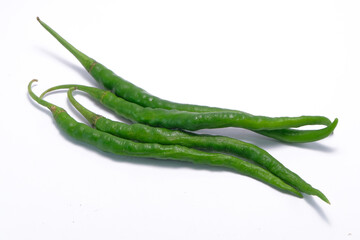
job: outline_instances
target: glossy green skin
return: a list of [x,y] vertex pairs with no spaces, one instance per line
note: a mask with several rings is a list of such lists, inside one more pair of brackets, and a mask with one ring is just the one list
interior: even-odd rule
[[28,90],[30,95],[35,101],[51,110],[52,114],[59,128],[73,138],[77,140],[88,144],[94,146],[103,151],[120,155],[140,157],[163,159],[177,160],[190,162],[198,164],[205,164],[215,166],[219,166],[233,169],[242,174],[255,178],[279,189],[293,194],[302,198],[302,194],[292,187],[283,182],[283,181],[263,168],[257,166],[235,157],[217,153],[210,153],[176,145],[162,145],[155,143],[140,143],[117,137],[112,135],[92,128],[75,120],[63,109],[41,99],[34,94],[31,89],[31,85],[34,80],[29,83]]
[[107,89],[113,92],[118,96],[130,102],[132,102],[144,107],[157,108],[171,110],[175,110],[193,112],[222,112],[227,111],[238,112],[245,113],[240,111],[220,108],[213,107],[188,104],[177,103],[162,99],[153,95],[149,93],[143,89],[127,81],[110,70],[100,63],[96,62],[92,69],[87,69],[96,81]]
[[101,64],[97,62],[80,51],[73,46],[63,38],[45,23],[38,18],[37,19],[40,24],[64,46],[68,50],[76,57],[85,68],[94,78],[98,82],[106,88],[113,91],[118,96],[144,107],[158,108],[169,109],[169,110],[174,109],[181,111],[198,112],[232,111],[241,112],[239,111],[219,108],[187,104],[182,104],[176,103],[159,98],[148,93],[144,90],[118,76]]
[[73,88],[68,90],[68,98],[74,107],[98,130],[123,138],[148,143],[158,143],[164,145],[179,145],[191,148],[195,148],[213,151],[229,153],[240,157],[252,160],[265,168],[285,182],[295,187],[302,192],[311,195],[315,195],[327,202],[328,201],[324,194],[310,185],[301,178],[278,161],[266,151],[252,144],[235,139],[221,136],[201,135],[166,129],[153,127],[141,124],[133,124],[129,125],[121,122],[113,121],[102,116],[94,113],[89,110],[76,101],[72,94]]
[[276,139],[284,142],[295,143],[301,143],[317,141],[322,139],[328,136],[333,132],[336,127],[338,123],[338,119],[336,118],[331,124],[326,127],[322,129],[314,130],[308,130],[286,129],[282,129],[269,131],[263,130],[255,131],[258,133],[271,138],[275,138]]
[[[148,93],[144,90],[118,76],[104,66],[87,56],[75,48],[52,29],[38,18],[39,23],[62,44],[66,48],[74,55],[94,78],[98,82],[108,89],[112,90],[115,94],[129,101],[145,107],[169,109],[170,110],[177,110],[193,112],[227,112],[222,115],[221,121],[226,121],[223,117],[232,117],[231,112],[248,116],[253,116],[251,115],[240,111],[187,104],[181,104],[168,101],[159,98]],[[260,131],[254,130],[260,134],[274,138],[286,142],[303,142],[316,141],[328,136],[321,130],[319,134],[314,131],[309,132],[297,131],[292,132],[292,130],[271,132],[273,130],[265,130],[266,128]],[[311,118],[309,122],[305,121],[308,117],[305,116],[301,125],[297,124],[293,125],[284,118],[282,123],[287,123],[274,129],[283,129],[297,127],[304,125],[317,124],[325,125],[327,126],[331,124],[331,121],[325,117],[320,116]],[[260,120],[262,124],[270,118],[264,117]],[[217,126],[206,127],[209,128],[213,128]],[[214,115],[213,118],[217,118]],[[221,126],[221,123],[217,123]]]
[[[135,122],[151,125],[156,127],[175,128],[190,130],[194,130],[194,128],[188,125],[194,125],[194,122],[189,122],[189,118],[183,116],[191,116],[194,121],[201,121],[194,126],[200,127],[198,126],[203,123],[202,115],[209,116],[220,116],[222,112],[208,113],[202,113],[182,112],[174,110],[155,109],[149,108],[144,108],[136,104],[127,101],[114,95],[111,92],[96,88],[81,85],[70,84],[66,85],[62,85],[53,87],[45,91],[41,96],[42,97],[47,93],[55,90],[75,87],[80,90],[86,92],[105,106],[119,115]],[[337,124],[337,118],[335,121],[325,128],[317,130],[299,130],[291,129],[269,130],[252,130],[254,131],[281,141],[288,142],[307,142],[319,140],[328,136],[332,133]],[[170,125],[166,123],[169,121],[169,115],[172,115],[170,119],[176,119],[176,117],[180,115],[184,118],[179,118],[183,122],[175,121]],[[235,115],[238,113],[231,112],[227,112],[224,114]],[[225,126],[218,123],[216,126]],[[181,125],[184,121],[187,125],[187,128],[185,124]],[[203,124],[201,128],[206,128]],[[166,114],[166,117],[160,117]],[[247,121],[255,119],[251,118]],[[231,119],[235,121],[238,119]],[[195,128],[196,131],[199,128]]]
[[118,97],[111,92],[96,88],[80,85],[61,85],[49,89],[44,93],[57,89],[75,87],[89,94],[109,109],[122,116],[132,121],[156,127],[162,127],[170,129],[174,129],[195,130],[217,128],[230,127],[239,127],[254,130],[270,130],[286,128],[294,126],[302,126],[307,123],[318,122],[318,118],[313,116],[291,117],[281,117],[273,118],[253,115],[236,112],[211,112],[201,113],[162,109],[146,108],[130,102]]
[[[240,111],[186,104],[180,104],[164,100],[147,93],[146,91],[126,81],[101,64],[97,63],[92,67],[91,75],[107,89],[111,90],[115,95],[142,106],[152,108],[156,108],[168,110],[182,110],[175,114],[167,115],[168,111],[164,111],[158,110],[158,115],[152,119],[143,119],[142,123],[148,124],[152,126],[159,126],[169,128],[176,128],[179,123],[184,129],[191,130],[195,130],[207,128],[236,127],[242,127],[256,132],[259,134],[285,142],[289,142],[296,143],[318,141],[330,135],[337,126],[338,118],[332,122],[327,118],[320,116],[282,117],[271,118],[264,116],[256,116]],[[326,125],[326,128],[315,130],[297,130],[288,128],[300,127],[306,125],[316,125],[319,124]],[[162,123],[164,118],[168,119],[167,124]],[[195,125],[197,121],[203,121],[199,126]],[[195,113],[193,114],[185,114],[184,111]],[[161,123],[156,122],[157,119],[161,119]],[[193,120],[194,125],[188,123]],[[237,125],[238,121],[243,123]],[[148,116],[152,116],[151,112]]]
[[[157,118],[169,117],[170,122],[176,120],[181,121],[179,118],[183,118],[182,123],[186,122],[186,118],[195,118],[196,122],[200,117],[205,124],[199,128],[186,125],[185,129],[194,130],[206,128],[218,128],[231,126],[236,127],[241,127],[249,129],[263,135],[287,142],[307,142],[320,140],[326,136],[329,128],[325,129],[308,131],[304,134],[302,130],[293,131],[287,128],[294,128],[309,125],[323,125],[330,126],[333,131],[337,124],[337,119],[332,123],[328,118],[321,116],[282,117],[271,118],[264,116],[255,116],[241,111],[195,105],[187,104],[181,104],[161,99],[148,93],[144,90],[125,80],[101,64],[94,61],[90,73],[94,78],[99,83],[111,91],[117,96],[122,98],[128,101],[147,108],[153,108],[169,110],[179,110],[178,115],[164,116],[161,114]],[[237,126],[236,121],[241,121],[249,118],[249,122],[245,123],[248,126]],[[187,115],[180,112],[194,112],[194,115]],[[262,128],[252,125],[252,122],[256,122],[255,124],[264,126]],[[287,129],[283,131],[272,131],[275,129]],[[167,114],[167,111],[159,111],[159,113]],[[198,116],[197,113],[204,113]],[[168,128],[175,128],[170,125]],[[153,126],[155,124],[149,123]],[[163,126],[161,123],[159,126]]]

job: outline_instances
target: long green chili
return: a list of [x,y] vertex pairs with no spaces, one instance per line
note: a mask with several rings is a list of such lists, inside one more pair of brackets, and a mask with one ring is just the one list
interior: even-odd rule
[[[37,18],[40,24],[62,44],[66,48],[76,57],[85,68],[94,78],[97,81],[106,88],[112,91],[118,96],[144,107],[159,108],[192,112],[222,112],[216,116],[223,122],[228,122],[233,116],[232,112],[237,115],[243,115],[247,117],[252,117],[253,115],[239,111],[203,106],[176,103],[161,99],[151,94],[118,76],[104,66],[78,50],[69,43],[46,24],[38,18]],[[302,123],[300,125],[299,122],[287,121],[280,121],[276,128],[252,129],[260,134],[288,142],[303,142],[316,141],[322,139],[326,130],[320,129],[320,133],[315,130],[311,132],[306,132],[303,134],[302,130],[293,132],[292,129],[272,132],[275,129],[285,129],[303,126],[304,125],[324,125],[328,126],[332,124],[332,128],[337,125],[333,123],[327,118],[322,116],[302,116],[295,118]],[[263,117],[260,123],[265,124],[273,118]],[[208,128],[219,127],[217,126],[208,126]],[[287,120],[291,118],[283,118]]]
[[[172,129],[197,130],[206,128],[237,127],[243,127],[257,132],[266,129],[276,129],[287,124],[292,126],[296,121],[300,126],[302,122],[297,118],[272,118],[259,116],[247,115],[235,112],[205,112],[201,113],[162,109],[146,108],[130,102],[116,96],[112,92],[96,88],[81,85],[69,84],[52,87],[45,91],[41,97],[48,92],[60,89],[66,89],[72,87],[76,88],[87,93],[106,107],[119,115],[128,119],[134,122],[145,124],[155,127],[160,127]],[[278,133],[273,130],[270,137],[284,141],[295,142],[300,142],[307,136],[313,137],[315,133],[317,138],[323,138],[331,134],[336,126],[337,119],[331,125],[319,130],[302,130],[286,129],[287,133],[285,137],[282,132]],[[224,116],[227,116],[226,121],[224,120]]]
[[103,132],[106,132],[119,137],[131,140],[148,143],[157,143],[165,145],[179,145],[187,147],[233,154],[239,157],[248,159],[253,161],[265,168],[288,184],[294,187],[304,193],[317,196],[326,202],[329,202],[325,195],[318,190],[314,188],[295,173],[287,168],[266,151],[252,144],[235,139],[227,137],[220,136],[202,135],[180,131],[176,131],[163,128],[157,128],[141,124],[127,124],[120,122],[111,120],[92,112],[76,101],[72,94],[75,88],[70,88],[68,92],[68,98],[72,105],[97,129]]
[[28,91],[31,98],[41,105],[48,108],[51,112],[59,128],[71,137],[77,140],[88,144],[94,146],[103,151],[120,155],[164,159],[177,160],[191,162],[198,164],[204,164],[224,167],[236,170],[238,172],[264,182],[279,189],[293,194],[302,198],[302,194],[292,187],[285,183],[279,178],[262,168],[253,164],[232,156],[216,153],[210,153],[197,150],[177,145],[164,145],[153,143],[140,143],[128,140],[111,135],[92,128],[73,119],[65,110],[38,97],[32,91],[31,86],[36,80],[32,80],[28,86]]

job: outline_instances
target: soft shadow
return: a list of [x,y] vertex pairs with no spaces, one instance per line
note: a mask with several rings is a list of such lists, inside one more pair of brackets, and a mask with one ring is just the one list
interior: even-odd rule
[[259,147],[264,148],[270,148],[268,149],[275,148],[281,146],[280,142],[271,138],[263,136],[249,130],[241,128],[229,127],[225,128],[211,129],[205,129],[196,131],[195,133],[202,134],[215,135],[224,136],[236,139],[253,144]]
[[283,143],[283,144],[294,147],[311,150],[324,152],[329,153],[333,153],[337,149],[331,148],[318,142],[310,142],[308,143]]
[[304,195],[304,200],[311,206],[324,222],[325,222],[329,225],[331,225],[331,223],[330,221],[321,207],[315,202],[314,197],[306,194],[302,194]]
[[37,49],[43,53],[51,57],[59,62],[64,65],[72,69],[76,72],[82,77],[87,80],[91,83],[94,83],[95,81],[87,71],[82,67],[80,63],[78,65],[68,61],[66,59],[62,58],[50,51],[40,46],[36,46]]

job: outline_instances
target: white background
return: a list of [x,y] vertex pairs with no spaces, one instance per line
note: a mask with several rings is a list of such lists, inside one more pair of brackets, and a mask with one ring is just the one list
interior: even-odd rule
[[[0,239],[287,239],[360,239],[359,222],[359,184],[360,178],[359,137],[359,88],[356,84],[360,77],[360,5],[359,1],[172,1],[22,1],[1,1],[0,15],[1,51],[0,65],[2,84],[0,130],[1,134],[0,187]],[[36,15],[82,51],[105,65],[121,76],[157,96],[174,101],[238,109],[254,114],[272,116],[323,115],[332,119],[339,118],[339,124],[332,136],[318,142],[303,144],[284,144],[245,130],[232,128],[200,131],[230,136],[254,143],[268,151],[284,164],[327,195],[332,204],[328,205],[317,198],[310,196],[301,199],[280,192],[256,180],[218,168],[198,166],[188,163],[119,157],[99,151],[92,147],[73,141],[59,131],[48,110],[33,103],[27,93],[27,84],[33,77],[40,80],[32,89],[37,94],[54,85],[70,83],[98,86],[75,58],[38,24]],[[64,91],[47,96],[47,100],[66,108],[77,120],[85,122],[68,104]],[[77,94],[77,99],[89,108],[112,119],[119,119],[81,94]]]

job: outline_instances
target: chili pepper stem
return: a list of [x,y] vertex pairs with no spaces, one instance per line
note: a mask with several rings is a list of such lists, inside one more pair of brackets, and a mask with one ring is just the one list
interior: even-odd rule
[[29,94],[32,98],[33,99],[39,104],[49,109],[52,113],[54,117],[55,118],[56,118],[58,114],[65,111],[65,110],[59,107],[44,100],[40,98],[32,92],[31,87],[33,83],[38,81],[37,79],[33,79],[33,80],[29,82],[28,86],[28,90]]
[[94,126],[96,122],[101,116],[94,113],[87,109],[79,103],[76,101],[72,101],[71,97],[72,98],[73,98],[72,93],[75,90],[79,88],[77,87],[72,87],[68,89],[69,94],[68,92],[69,99],[75,108],[78,109],[87,120],[90,124]]
[[[29,91],[31,97],[37,102],[41,105],[46,107],[53,112],[54,110],[54,105],[53,105],[46,101],[38,97],[34,94],[33,93],[32,91]],[[35,82],[39,82],[38,81],[37,79],[32,79],[34,80],[31,80],[28,86],[28,89],[31,89],[31,85]]]

